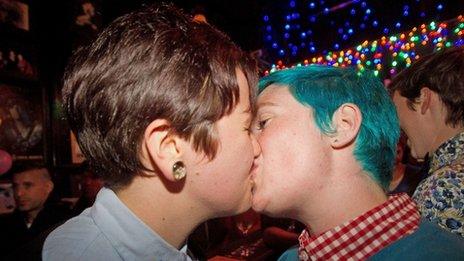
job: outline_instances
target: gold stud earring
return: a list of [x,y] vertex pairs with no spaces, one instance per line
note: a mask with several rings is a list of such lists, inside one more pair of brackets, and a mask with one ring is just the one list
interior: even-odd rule
[[186,175],[187,174],[185,165],[184,164],[182,161],[177,161],[173,166],[172,171],[173,169],[173,175],[175,179],[176,180],[178,181],[184,179]]

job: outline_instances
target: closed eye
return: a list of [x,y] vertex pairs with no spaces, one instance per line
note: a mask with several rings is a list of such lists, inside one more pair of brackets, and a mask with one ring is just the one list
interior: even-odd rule
[[266,126],[268,122],[270,119],[271,118],[266,118],[268,119],[261,120],[257,122],[257,127],[256,125],[257,130],[263,130]]

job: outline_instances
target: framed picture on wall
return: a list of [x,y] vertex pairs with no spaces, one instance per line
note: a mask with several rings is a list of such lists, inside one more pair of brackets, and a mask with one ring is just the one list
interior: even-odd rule
[[23,160],[30,160],[43,161],[44,157],[44,120],[43,97],[43,92],[41,88],[34,88],[0,83],[0,148],[12,155],[14,161]]
[[13,0],[0,0],[0,25],[3,25],[7,27],[11,27],[21,29],[29,32],[29,6],[25,3],[19,1]]

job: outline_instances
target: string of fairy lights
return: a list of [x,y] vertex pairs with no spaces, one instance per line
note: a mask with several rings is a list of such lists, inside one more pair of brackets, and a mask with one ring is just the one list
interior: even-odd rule
[[[460,15],[453,19],[441,22],[432,21],[434,17],[440,19],[446,7],[447,15],[453,7],[452,2],[415,0],[399,2],[391,9],[400,14],[390,15],[389,19],[382,16],[379,3],[372,1],[353,0],[349,1],[303,1],[289,0],[286,12],[288,13],[280,20],[276,18],[277,12],[264,13],[263,17],[264,25],[264,42],[272,60],[276,62],[265,74],[292,66],[299,66],[311,64],[321,64],[335,66],[357,66],[361,74],[366,69],[372,70],[376,75],[388,78],[397,73],[401,68],[409,66],[414,60],[419,59],[421,55],[449,47],[463,45],[464,31],[464,19],[459,6],[450,12]],[[411,29],[417,21],[429,21]],[[372,36],[378,39],[374,40],[360,40]]]
[[[383,36],[379,39],[370,41],[366,40],[355,47],[340,51],[331,51],[324,55],[315,56],[290,66],[301,66],[311,64],[315,64],[346,67],[356,65],[360,73],[367,69],[372,70],[376,76],[384,72],[383,78],[395,75],[399,67],[405,66],[409,67],[413,61],[420,58],[420,53],[429,53],[453,46],[462,46],[464,43],[464,15],[458,17],[448,22],[433,22],[415,27],[408,32],[390,36],[390,37]],[[288,67],[280,60],[273,64],[271,69],[265,72],[266,75],[276,70],[284,69]]]

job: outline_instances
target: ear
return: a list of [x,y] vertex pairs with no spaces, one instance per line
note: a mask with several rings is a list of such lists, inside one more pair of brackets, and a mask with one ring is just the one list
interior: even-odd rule
[[421,114],[425,114],[426,111],[430,108],[432,96],[432,91],[427,87],[423,87],[420,91],[420,97],[419,102],[420,110]]
[[47,192],[49,194],[53,191],[54,187],[54,183],[53,182],[49,180],[46,184]]
[[358,106],[354,104],[350,103],[345,103],[340,106],[335,112],[332,118],[332,125],[336,128],[336,133],[330,137],[330,142],[332,147],[337,149],[345,147],[351,144],[356,138],[359,132],[362,120],[362,115],[360,110]]
[[142,143],[143,149],[142,147],[143,158],[147,159],[149,169],[158,170],[158,174],[164,176],[167,180],[175,182],[173,174],[173,164],[181,159],[182,153],[182,139],[180,138],[171,131],[171,125],[169,121],[162,119],[156,119],[149,124],[145,130],[144,135],[144,139]]

